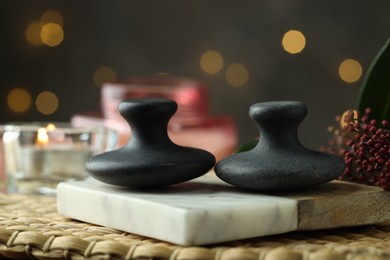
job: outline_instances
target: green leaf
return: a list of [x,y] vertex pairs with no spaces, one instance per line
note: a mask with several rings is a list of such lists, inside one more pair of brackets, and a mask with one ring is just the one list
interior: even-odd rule
[[380,122],[385,119],[389,120],[390,114],[390,38],[378,53],[373,61],[369,67],[367,71],[361,87],[359,96],[358,107],[360,114],[363,114],[366,108],[372,108],[372,113],[370,117]]
[[237,153],[245,152],[251,150],[258,144],[259,140],[258,138],[253,140],[252,140],[248,142],[247,142],[240,146],[236,152]]

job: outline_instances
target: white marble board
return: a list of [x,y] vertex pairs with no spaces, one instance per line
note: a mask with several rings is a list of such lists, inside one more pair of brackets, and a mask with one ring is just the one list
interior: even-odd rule
[[309,190],[285,193],[263,194],[243,191],[225,184],[214,178],[207,176],[190,182],[184,183],[160,190],[138,191],[112,186],[91,179],[61,183],[57,189],[57,203],[59,213],[74,219],[105,226],[181,245],[201,245],[289,232],[296,230],[307,230],[359,225],[377,223],[390,220],[390,192],[384,192],[379,188],[341,182],[332,182]]

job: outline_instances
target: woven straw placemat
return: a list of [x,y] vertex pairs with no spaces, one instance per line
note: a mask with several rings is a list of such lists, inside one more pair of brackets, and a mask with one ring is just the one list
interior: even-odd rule
[[231,242],[201,247],[187,247],[174,245],[164,242],[103,227],[68,219],[58,214],[56,210],[55,198],[51,197],[16,195],[0,194],[0,258],[24,259],[28,258],[39,259],[129,259],[212,260],[252,260],[316,259],[390,259],[390,223],[380,225],[309,232],[294,232],[286,234]]

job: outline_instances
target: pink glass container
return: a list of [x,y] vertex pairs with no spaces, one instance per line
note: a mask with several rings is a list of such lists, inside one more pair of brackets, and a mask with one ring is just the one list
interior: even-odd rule
[[117,110],[118,105],[122,100],[132,98],[164,98],[171,99],[177,102],[178,106],[178,109],[174,116],[174,120],[180,118],[184,120],[196,119],[207,115],[209,107],[208,89],[206,85],[200,81],[192,79],[168,76],[152,76],[150,77],[135,77],[119,82],[107,83],[103,84],[101,91],[101,106],[103,114],[106,118],[121,118]]
[[120,115],[117,109],[120,102],[125,99],[138,98],[148,98],[152,97],[172,99],[178,103],[178,110],[169,122],[168,129],[168,133],[173,142],[183,146],[195,147],[207,150],[215,155],[217,161],[232,153],[236,149],[237,141],[237,135],[235,123],[231,117],[226,115],[219,116],[209,115],[209,106],[208,87],[203,82],[188,78],[168,76],[152,76],[150,77],[135,77],[119,82],[112,82],[103,84],[101,91],[101,102],[102,114],[89,114],[75,115],[72,119],[72,124],[76,126],[89,126],[102,124],[108,127],[114,128],[119,134],[120,145],[126,144],[131,136],[129,126]]

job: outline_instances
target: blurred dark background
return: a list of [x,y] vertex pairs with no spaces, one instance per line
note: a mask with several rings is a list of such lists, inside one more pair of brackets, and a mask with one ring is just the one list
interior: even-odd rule
[[209,84],[212,114],[231,114],[237,122],[240,143],[257,136],[257,130],[248,117],[248,109],[251,104],[262,101],[279,100],[302,100],[310,107],[308,116],[301,126],[300,135],[304,144],[315,149],[327,142],[327,126],[333,124],[335,115],[355,107],[362,78],[372,59],[390,35],[390,1],[313,1],[309,0],[289,1],[260,0],[236,1],[209,0],[167,1],[134,0],[98,1],[68,1],[42,0],[11,1],[0,2],[0,123],[11,121],[65,121],[78,112],[99,110],[100,88],[101,82],[137,75],[152,75],[159,73],[197,78]]

